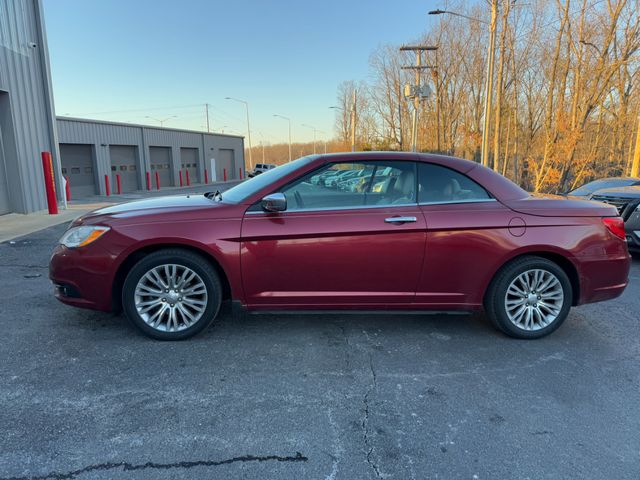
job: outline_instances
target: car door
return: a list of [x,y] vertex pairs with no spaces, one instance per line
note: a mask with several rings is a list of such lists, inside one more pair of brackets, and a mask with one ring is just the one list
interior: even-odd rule
[[[254,307],[285,308],[372,308],[409,303],[413,300],[422,265],[426,235],[424,218],[416,202],[416,164],[412,162],[388,161],[373,161],[358,163],[331,163],[290,183],[280,190],[287,198],[287,211],[269,214],[256,205],[245,213],[242,229],[241,261],[243,283],[247,304]],[[331,188],[318,178],[332,170],[356,170],[361,180],[346,189]]]
[[417,288],[415,303],[431,308],[453,309],[475,308],[482,304],[486,283],[502,260],[504,252],[518,248],[518,239],[524,232],[524,221],[516,214],[496,200],[484,188],[467,176],[444,166],[420,162],[418,169],[418,201],[428,226],[423,272]]

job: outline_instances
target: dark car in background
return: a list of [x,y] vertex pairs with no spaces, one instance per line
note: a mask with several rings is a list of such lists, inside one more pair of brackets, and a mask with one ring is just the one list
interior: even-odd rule
[[592,200],[606,203],[616,207],[625,224],[625,230],[629,251],[640,253],[640,186],[627,186],[629,187],[611,188],[598,191],[589,198]]
[[277,167],[277,165],[273,164],[256,164],[256,165],[252,172],[250,172],[248,176],[250,177],[250,178],[261,174],[269,170],[273,169]]
[[624,177],[612,177],[610,178],[604,178],[595,180],[585,184],[567,193],[565,196],[576,199],[589,199],[589,197],[600,190],[606,189],[640,185],[640,178]]

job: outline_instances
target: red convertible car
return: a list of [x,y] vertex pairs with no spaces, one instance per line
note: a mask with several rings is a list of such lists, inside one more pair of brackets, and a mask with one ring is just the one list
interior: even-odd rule
[[[172,340],[187,338],[203,330],[215,319],[223,300],[234,300],[250,311],[367,310],[437,312],[460,312],[484,308],[494,324],[506,334],[519,338],[539,338],[557,329],[566,318],[571,306],[619,297],[627,285],[630,260],[622,221],[614,207],[594,202],[532,196],[502,176],[473,162],[451,157],[408,153],[367,152],[304,157],[269,171],[224,192],[147,199],[100,209],[75,220],[50,258],[50,274],[57,298],[66,304],[105,311],[123,309],[130,321],[153,338]],[[329,170],[351,171],[357,181],[337,189],[317,180]]]

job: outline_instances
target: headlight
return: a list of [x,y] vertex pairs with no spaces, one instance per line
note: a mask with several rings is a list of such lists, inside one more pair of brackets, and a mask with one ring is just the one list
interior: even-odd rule
[[95,241],[110,229],[109,227],[99,226],[80,226],[78,227],[74,227],[70,229],[64,234],[60,240],[61,244],[69,248],[73,248],[85,246]]

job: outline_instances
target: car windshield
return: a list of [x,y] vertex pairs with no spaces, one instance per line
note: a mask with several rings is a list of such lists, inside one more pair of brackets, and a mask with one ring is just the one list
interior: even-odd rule
[[243,182],[228,190],[224,191],[222,195],[224,202],[233,203],[241,203],[249,197],[272,183],[277,181],[285,176],[309,163],[317,157],[313,156],[306,156],[276,168],[270,169],[259,175]]
[[603,179],[594,181],[586,184],[574,190],[569,193],[571,195],[588,195],[598,190],[602,189],[627,186],[634,185],[638,180],[630,178],[632,179]]

